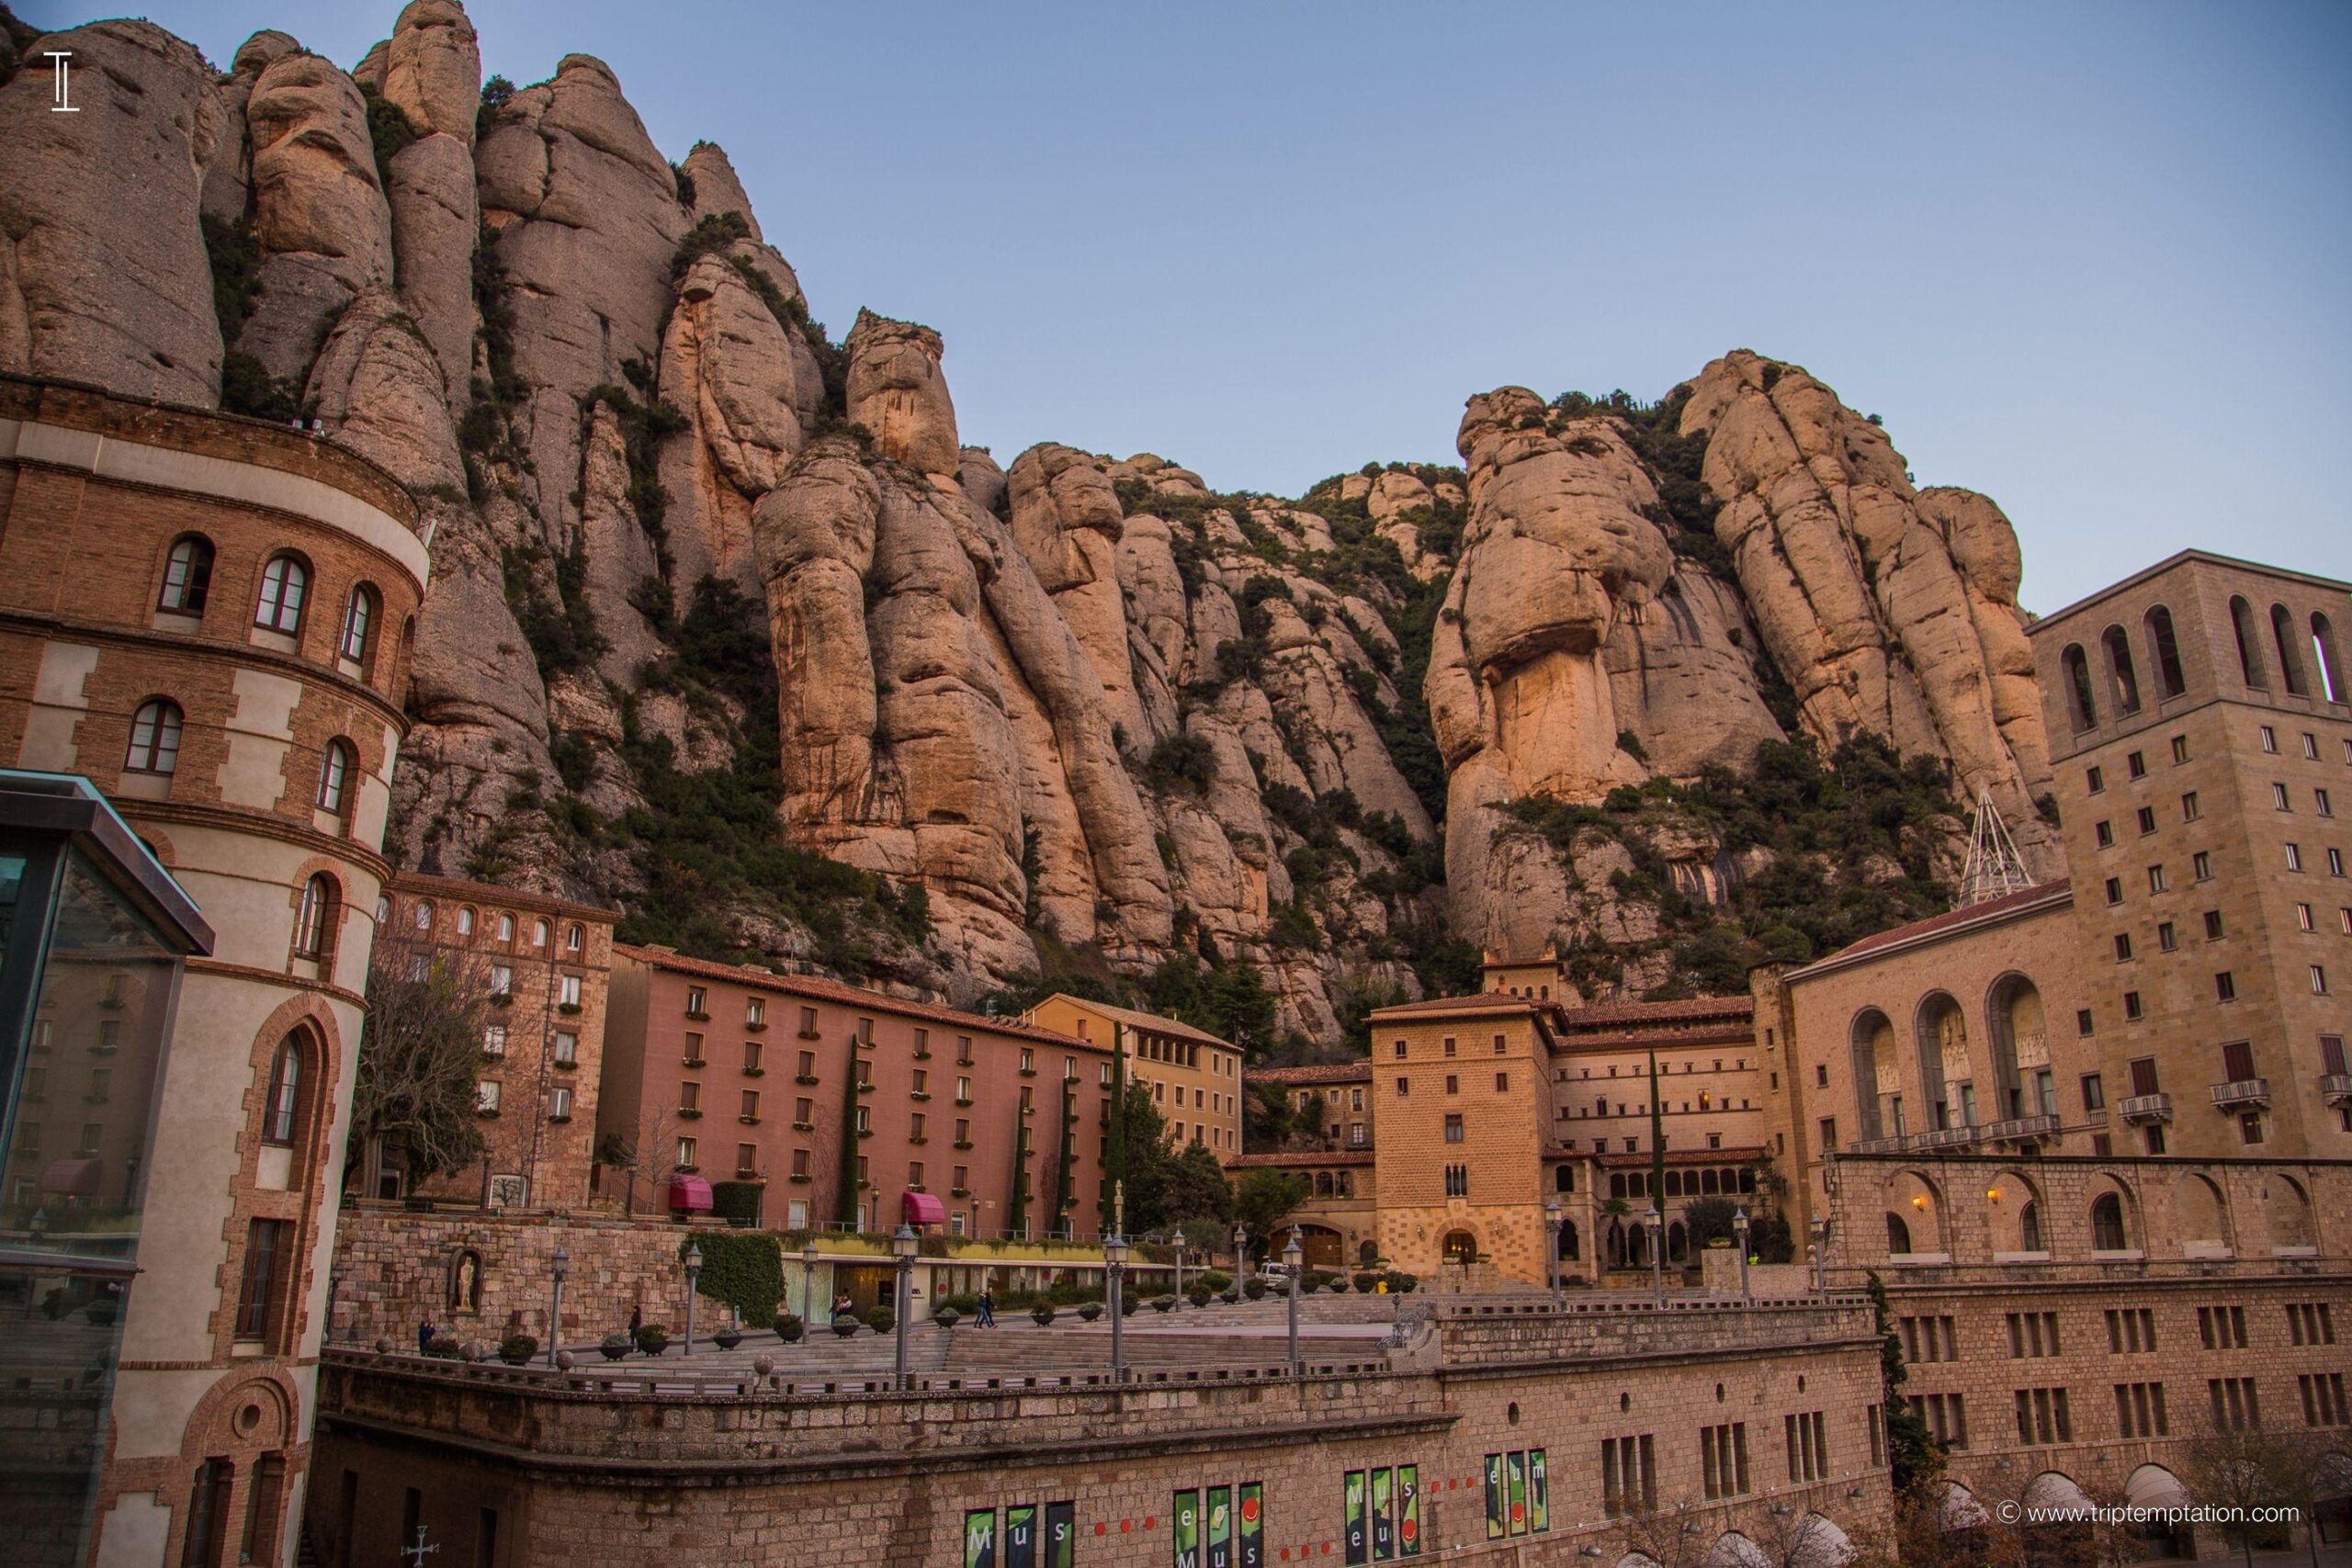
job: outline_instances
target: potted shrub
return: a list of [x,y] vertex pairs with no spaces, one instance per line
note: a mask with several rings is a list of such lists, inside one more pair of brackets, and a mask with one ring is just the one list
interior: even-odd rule
[[1245,1280],[1240,1289],[1250,1301],[1255,1302],[1263,1298],[1268,1293],[1268,1286],[1264,1280],[1253,1275]]
[[713,1340],[722,1350],[730,1351],[739,1347],[744,1338],[741,1329],[731,1325],[712,1335]]
[[1143,1300],[1137,1292],[1125,1292],[1122,1297],[1121,1311],[1122,1316],[1130,1316],[1136,1313],[1143,1304]]
[[888,1303],[877,1303],[866,1315],[865,1322],[877,1335],[888,1335],[892,1333],[896,1326],[895,1310]]
[[1164,1294],[1153,1299],[1151,1304],[1155,1311],[1165,1314],[1173,1311],[1177,1303],[1177,1298],[1171,1294]]
[[775,1329],[780,1342],[786,1344],[797,1343],[803,1337],[805,1327],[798,1314],[785,1313],[778,1314],[775,1323]]
[[1200,1282],[1205,1284],[1213,1294],[1222,1294],[1234,1285],[1232,1277],[1222,1270],[1210,1269],[1199,1275]]
[[960,1314],[954,1306],[941,1305],[932,1314],[932,1320],[934,1325],[944,1329],[952,1329],[960,1319]]
[[637,1348],[647,1356],[658,1356],[663,1353],[669,1341],[665,1325],[646,1324],[639,1329],[636,1338]]
[[447,1336],[436,1336],[424,1347],[423,1354],[435,1359],[462,1359],[458,1341],[455,1337]]
[[629,1354],[635,1346],[628,1333],[616,1332],[605,1337],[600,1342],[599,1350],[607,1360],[618,1360]]
[[529,1335],[517,1332],[505,1335],[500,1341],[497,1348],[498,1358],[506,1364],[518,1367],[527,1364],[535,1357],[540,1343]]
[[1205,1283],[1196,1282],[1188,1289],[1187,1298],[1193,1306],[1197,1309],[1205,1308],[1215,1294]]
[[1081,1319],[1090,1323],[1098,1320],[1104,1311],[1102,1303],[1090,1301],[1083,1303],[1077,1309],[1078,1314]]
[[829,1325],[837,1337],[845,1338],[854,1336],[862,1325],[854,1313],[844,1312],[832,1316]]
[[1325,1276],[1326,1287],[1335,1294],[1344,1294],[1351,1289],[1348,1276],[1337,1271]]
[[1320,1291],[1327,1281],[1327,1276],[1320,1271],[1309,1270],[1304,1272],[1300,1277],[1300,1288],[1302,1292],[1310,1294]]
[[1370,1271],[1358,1271],[1352,1276],[1351,1282],[1353,1288],[1358,1293],[1374,1294],[1380,1277]]
[[1223,1303],[1230,1305],[1239,1303],[1241,1297],[1238,1290],[1229,1288],[1218,1295],[1216,1299]]
[[1056,1310],[1050,1303],[1041,1301],[1033,1307],[1030,1314],[1035,1322],[1041,1326],[1050,1325],[1056,1315]]

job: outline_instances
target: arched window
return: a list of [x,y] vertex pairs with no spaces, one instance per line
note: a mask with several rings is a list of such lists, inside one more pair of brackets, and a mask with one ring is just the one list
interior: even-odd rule
[[458,914],[458,934],[461,937],[470,936],[475,930],[476,917],[474,909],[469,907],[461,907]]
[[379,895],[375,909],[376,924],[379,930],[389,922],[391,916],[391,905],[389,897]]
[[550,929],[549,923],[544,919],[534,919],[531,930],[531,945],[536,948],[545,948],[549,941]]
[[290,1146],[295,1141],[302,1081],[302,1055],[300,1036],[289,1032],[275,1053],[264,1113],[263,1138],[266,1143]]
[[133,716],[124,766],[126,771],[167,775],[175,773],[182,729],[182,711],[176,704],[165,698],[152,698],[139,706]]
[[299,909],[294,951],[298,957],[323,961],[327,956],[334,931],[334,919],[338,898],[334,879],[323,873],[313,874],[305,884]]
[[1317,1196],[1330,1196],[1332,1191],[1330,1172],[1319,1171],[1315,1176],[1315,1191]]
[[2261,659],[2258,634],[2252,607],[2243,596],[2233,596],[2229,608],[2245,683],[2250,687],[2267,690],[2268,682]]
[[273,557],[265,568],[254,618],[255,626],[289,635],[299,632],[308,585],[308,570],[300,560],[288,554]]
[[2093,1246],[2096,1250],[2113,1251],[2125,1249],[2129,1245],[2121,1201],[2117,1194],[2110,1192],[2102,1195],[2094,1201],[2090,1210]]
[[584,932],[582,927],[575,923],[569,927],[566,932],[565,945],[568,952],[577,953],[582,951],[584,943]]
[[2111,692],[2119,714],[2130,714],[2137,711],[2140,705],[2139,690],[2127,637],[2121,626],[2111,626],[2102,634],[2101,642],[2108,664]]
[[1668,1261],[1679,1262],[1686,1260],[1688,1256],[1688,1235],[1685,1227],[1681,1222],[1678,1221],[1670,1224],[1668,1230],[1666,1256]]
[[1890,1255],[1908,1255],[1912,1249],[1907,1224],[1899,1214],[1889,1211],[1885,1216],[1887,1245]]
[[162,611],[200,615],[207,604],[215,548],[206,536],[191,534],[175,540],[168,552],[157,608]]
[[2029,1200],[2022,1206],[2019,1213],[2019,1240],[2021,1249],[2028,1252],[2039,1252],[2046,1249],[2043,1242],[2038,1203]]
[[2310,623],[2314,662],[2320,683],[2320,694],[2327,701],[2334,704],[2352,703],[2352,691],[2347,691],[2330,622],[2324,615],[2313,612]]
[[1665,1195],[1668,1197],[1681,1196],[1681,1173],[1677,1170],[1669,1170],[1665,1174],[1663,1187]]
[[503,942],[511,942],[514,936],[514,919],[512,914],[503,912],[498,919],[496,931],[496,939]]
[[1565,1260],[1577,1260],[1580,1257],[1580,1243],[1577,1224],[1571,1219],[1564,1219],[1560,1224],[1558,1235],[1558,1256]]
[[2309,687],[2298,645],[2300,641],[2291,615],[2282,604],[2274,604],[2270,614],[2272,635],[2285,688],[2290,694],[2309,695]]
[[1477,1246],[1474,1234],[1464,1229],[1448,1232],[1443,1237],[1442,1248],[1444,1261],[1464,1266],[1476,1262],[1477,1254]]
[[2088,730],[2097,725],[2097,711],[2085,653],[2080,645],[2069,645],[2061,656],[2072,726],[2077,731]]
[[430,900],[421,901],[414,907],[413,918],[416,931],[429,932],[434,923],[435,908]]
[[2160,701],[2185,694],[2186,683],[2172,617],[2167,607],[2160,604],[2151,608],[2143,618],[2143,626],[2157,682]]
[[340,816],[344,814],[355,767],[353,749],[347,740],[338,738],[329,741],[322,754],[316,804],[320,809]]
[[364,664],[371,649],[374,631],[379,616],[379,596],[371,585],[361,583],[353,588],[347,603],[338,645],[338,652],[343,659]]

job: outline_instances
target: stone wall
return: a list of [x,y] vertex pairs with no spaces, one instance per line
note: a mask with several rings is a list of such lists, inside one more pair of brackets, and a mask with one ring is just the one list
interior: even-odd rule
[[382,1336],[410,1345],[425,1317],[461,1338],[494,1341],[512,1326],[547,1341],[554,1253],[560,1247],[569,1258],[562,1309],[564,1340],[593,1339],[627,1324],[633,1308],[642,1308],[647,1322],[682,1323],[686,1292],[680,1257],[691,1228],[675,1223],[481,1212],[429,1213],[372,1203],[354,1203],[344,1210],[335,1251],[340,1271],[330,1333],[334,1340],[368,1343]]
[[[1875,1341],[1845,1333],[1861,1319],[1853,1309],[1716,1307],[1650,1319],[1640,1314],[1543,1311],[1442,1317],[1446,1370],[1167,1386],[1011,1391],[924,1387],[910,1394],[800,1396],[720,1383],[694,1393],[624,1394],[599,1388],[597,1379],[342,1354],[330,1358],[310,1528],[322,1558],[361,1561],[390,1546],[412,1487],[429,1541],[464,1551],[494,1529],[498,1568],[702,1559],[954,1564],[968,1512],[1068,1502],[1086,1564],[1164,1564],[1172,1559],[1170,1509],[1183,1492],[1254,1483],[1263,1488],[1266,1562],[1345,1557],[1344,1478],[1349,1472],[1412,1464],[1419,1477],[1423,1556],[1573,1568],[1585,1543],[1606,1547],[1617,1533],[1602,1508],[1601,1440],[1651,1436],[1661,1503],[1687,1500],[1709,1540],[1733,1529],[1764,1540],[1782,1520],[1816,1510],[1861,1540],[1883,1519],[1887,1487],[1865,1421],[1880,1388]],[[1488,1540],[1483,1480],[1487,1456],[1540,1450],[1546,1455],[1548,1528]],[[1697,1438],[1702,1427],[1742,1424],[1749,1473],[1739,1496],[1705,1502]],[[1808,1482],[1793,1479],[1784,1455],[1784,1417],[1819,1412],[1827,1438],[1827,1466]],[[1602,1329],[1629,1342],[1613,1354],[1595,1348]],[[1456,1360],[1475,1338],[1493,1359]]]

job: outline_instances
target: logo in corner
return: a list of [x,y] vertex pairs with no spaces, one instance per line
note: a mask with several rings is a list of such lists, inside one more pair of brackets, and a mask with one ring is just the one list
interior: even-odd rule
[[53,75],[51,113],[81,113],[80,107],[71,102],[70,60],[72,51],[47,51],[45,56],[52,61]]

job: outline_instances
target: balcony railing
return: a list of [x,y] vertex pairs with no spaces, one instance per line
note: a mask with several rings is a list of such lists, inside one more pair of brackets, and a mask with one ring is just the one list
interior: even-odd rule
[[1983,1135],[1979,1128],[1972,1125],[1928,1130],[1916,1135],[1912,1141],[1914,1148],[1933,1149],[1962,1146],[1974,1143]]
[[2352,1073],[2323,1074],[2319,1080],[2320,1093],[2330,1106],[2342,1106],[2352,1102]]
[[2156,1093],[2128,1097],[2120,1101],[2118,1108],[2120,1116],[2126,1122],[2170,1120],[2174,1111],[2169,1093]]
[[1857,1141],[1852,1146],[1853,1152],[1860,1154],[1896,1153],[1904,1150],[1909,1143],[1907,1136],[1897,1134]]
[[1989,1124],[1982,1130],[1987,1139],[1996,1141],[2034,1142],[2057,1136],[2060,1129],[2059,1117],[2046,1113],[2011,1119]]
[[2256,1077],[2212,1085],[2211,1090],[2211,1102],[2217,1108],[2226,1109],[2243,1105],[2267,1105],[2271,1096],[2267,1078]]

